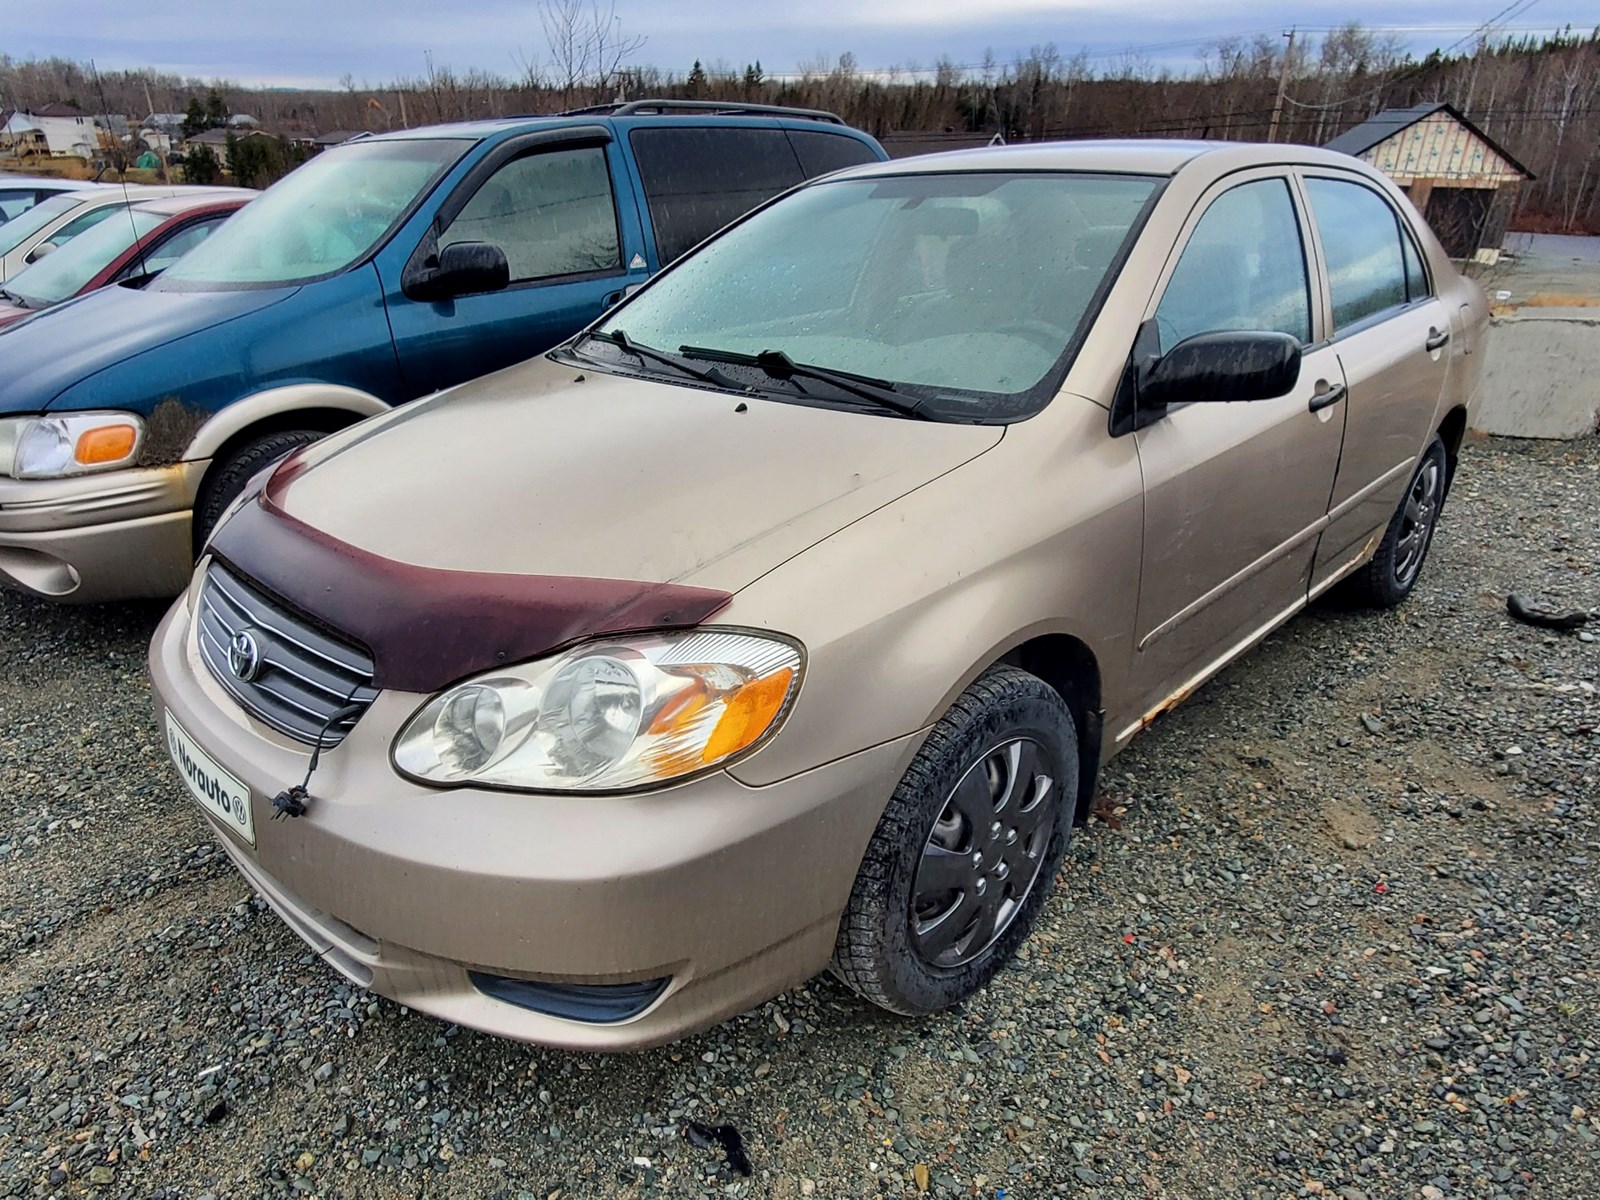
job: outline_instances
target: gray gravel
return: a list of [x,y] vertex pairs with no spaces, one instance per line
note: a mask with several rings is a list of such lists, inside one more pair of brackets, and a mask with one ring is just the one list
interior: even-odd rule
[[[965,1010],[922,1022],[887,1017],[822,979],[675,1048],[609,1059],[528,1049],[437,1023],[352,988],[312,957],[229,870],[166,764],[151,716],[142,658],[158,609],[59,610],[11,596],[0,604],[0,1196],[316,1197],[975,1196],[1586,1196],[1600,1187],[1600,1025],[1594,945],[1600,853],[1600,643],[1515,625],[1503,613],[1508,589],[1574,607],[1600,604],[1600,442],[1473,444],[1419,594],[1394,615],[1321,609],[1305,615],[1159,725],[1108,771],[1101,819],[1079,833],[1027,957]],[[738,1126],[756,1172],[745,1180],[680,1132],[687,1119]]]

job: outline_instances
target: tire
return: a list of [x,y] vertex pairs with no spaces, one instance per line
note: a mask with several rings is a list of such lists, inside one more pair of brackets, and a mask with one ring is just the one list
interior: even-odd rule
[[1443,444],[1436,436],[1427,446],[1372,559],[1350,577],[1344,590],[1351,603],[1382,609],[1395,607],[1407,598],[1415,588],[1434,535],[1450,481],[1449,465]]
[[294,450],[318,440],[325,434],[309,430],[288,430],[265,435],[242,443],[213,464],[200,491],[194,510],[194,549],[197,556],[223,513],[256,474]]
[[[934,726],[898,785],[868,845],[840,925],[831,969],[852,989],[879,1007],[904,1015],[922,1015],[955,1006],[986,985],[1030,934],[1048,897],[1072,827],[1080,768],[1073,717],[1059,694],[1040,679],[1015,667],[996,667],[974,682]],[[1026,792],[1013,792],[1012,779],[1027,779]],[[990,822],[985,830],[967,812]]]

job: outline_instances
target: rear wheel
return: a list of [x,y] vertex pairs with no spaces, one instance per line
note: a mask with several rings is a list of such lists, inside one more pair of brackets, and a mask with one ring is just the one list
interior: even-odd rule
[[197,555],[209,537],[221,515],[257,473],[293,451],[320,439],[325,434],[310,430],[285,430],[264,435],[242,442],[213,463],[198,496],[194,511],[194,548]]
[[1349,579],[1345,593],[1355,602],[1379,608],[1394,607],[1408,597],[1415,588],[1434,535],[1448,485],[1448,461],[1443,444],[1436,436],[1425,451],[1372,559]]
[[1016,667],[991,669],[966,690],[929,734],[895,792],[869,844],[838,932],[833,971],[857,992],[883,1008],[910,1016],[957,1005],[985,985],[1029,935],[1049,894],[1070,832],[1080,764],[1072,716],[1055,689]]

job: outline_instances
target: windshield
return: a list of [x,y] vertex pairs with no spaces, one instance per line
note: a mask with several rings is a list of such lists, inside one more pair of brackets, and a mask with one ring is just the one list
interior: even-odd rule
[[[703,349],[741,357],[779,350],[792,362],[885,382],[919,401],[920,414],[959,420],[1012,419],[1038,410],[1049,398],[1035,394],[1062,369],[1132,228],[1158,185],[1152,178],[1071,174],[964,172],[835,181],[809,187],[765,209],[683,261],[599,326],[639,345],[699,358]],[[584,355],[620,364],[627,350],[593,340],[581,344]],[[771,389],[784,398],[817,390],[811,378],[779,369],[790,385]],[[775,382],[757,370],[723,364],[721,372],[759,387]]]
[[190,287],[296,283],[340,271],[360,259],[384,237],[413,203],[471,144],[464,139],[419,139],[415,140],[355,142],[326,150],[279,181],[163,274],[155,288],[178,291]]
[[15,249],[31,236],[83,202],[82,198],[69,193],[56,196],[42,202],[0,226],[0,255],[6,254]]
[[145,238],[164,222],[164,218],[155,214],[126,209],[85,231],[48,256],[23,270],[4,285],[4,290],[29,308],[42,308],[72,297],[139,238]]

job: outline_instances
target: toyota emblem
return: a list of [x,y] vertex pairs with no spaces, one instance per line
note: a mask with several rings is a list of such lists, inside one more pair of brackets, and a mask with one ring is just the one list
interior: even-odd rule
[[241,681],[248,682],[254,680],[259,674],[262,664],[261,648],[253,631],[247,629],[240,631],[233,636],[228,647],[228,666],[233,675]]

